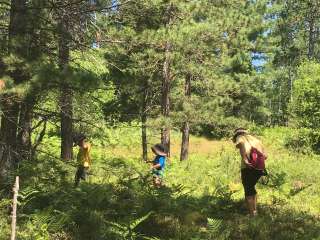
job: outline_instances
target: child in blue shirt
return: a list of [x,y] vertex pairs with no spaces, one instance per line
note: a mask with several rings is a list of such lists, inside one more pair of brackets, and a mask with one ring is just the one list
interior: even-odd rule
[[153,152],[156,156],[153,161],[152,164],[152,168],[151,166],[153,178],[153,183],[155,187],[160,188],[163,184],[163,174],[166,162],[167,151],[166,150],[165,146],[161,144],[156,144],[151,148]]

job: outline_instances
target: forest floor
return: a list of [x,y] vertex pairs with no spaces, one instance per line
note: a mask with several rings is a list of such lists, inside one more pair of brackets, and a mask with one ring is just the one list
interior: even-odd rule
[[[18,239],[46,240],[51,239],[101,240],[106,239],[254,239],[262,240],[267,239],[320,239],[320,157],[316,155],[304,155],[285,149],[286,137],[290,129],[277,128],[262,130],[259,134],[266,146],[269,156],[267,166],[270,173],[269,183],[259,183],[257,187],[259,195],[259,215],[253,219],[248,216],[243,201],[243,191],[239,175],[240,161],[239,155],[229,139],[218,141],[192,136],[189,161],[179,162],[179,134],[173,134],[172,156],[168,162],[165,175],[166,187],[157,190],[152,187],[148,164],[143,163],[140,158],[139,132],[115,133],[111,135],[119,140],[112,147],[94,143],[92,152],[93,164],[90,177],[77,188],[73,188],[73,177],[76,167],[71,163],[64,163],[46,154],[40,155],[38,160],[20,165],[19,173],[22,187],[18,212]],[[2,199],[0,203],[0,239],[8,239],[9,229],[8,200]],[[58,141],[56,137],[47,137],[44,143],[50,144],[41,149],[57,154]],[[151,142],[156,142],[152,137]]]

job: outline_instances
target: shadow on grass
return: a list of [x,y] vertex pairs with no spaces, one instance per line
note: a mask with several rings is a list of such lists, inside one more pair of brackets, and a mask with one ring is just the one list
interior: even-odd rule
[[18,223],[27,225],[29,221],[40,228],[45,225],[51,234],[59,232],[67,233],[70,238],[54,238],[59,239],[92,240],[147,239],[143,237],[156,237],[160,239],[255,239],[263,240],[268,239],[290,240],[295,239],[319,239],[320,233],[320,219],[307,213],[297,211],[287,208],[285,204],[271,206],[267,205],[260,206],[260,215],[254,218],[248,217],[241,201],[234,201],[225,195],[195,197],[182,185],[178,185],[156,189],[150,186],[150,178],[140,177],[132,179],[126,178],[128,169],[125,161],[117,159],[109,162],[114,167],[122,167],[124,172],[118,172],[119,182],[101,184],[84,182],[77,189],[73,188],[73,183],[66,178],[56,178],[60,181],[52,182],[51,186],[41,185],[43,189],[32,198],[24,207]]
[[[208,224],[207,219],[214,219],[222,221],[221,225],[215,231],[213,239],[276,239],[283,240],[290,239],[320,239],[320,218],[303,212],[299,212],[286,208],[285,205],[274,207],[267,205],[261,205],[259,208],[260,212],[259,216],[252,218],[248,216],[242,202],[229,200],[213,196],[203,196],[200,198],[196,198],[184,195],[176,198],[172,198],[176,193],[170,189],[171,193],[163,197],[168,200],[163,204],[161,208],[158,208],[153,220],[142,223],[139,230],[148,235],[156,234],[161,239],[193,239],[208,239],[208,231],[202,228],[208,228]],[[178,228],[183,234],[176,232]],[[158,202],[159,198],[154,201]]]

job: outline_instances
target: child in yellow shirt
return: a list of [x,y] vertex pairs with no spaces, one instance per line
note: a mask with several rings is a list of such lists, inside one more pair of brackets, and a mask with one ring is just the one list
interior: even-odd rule
[[79,186],[80,180],[86,180],[91,163],[91,159],[90,155],[91,145],[90,143],[86,141],[86,137],[84,134],[80,134],[74,137],[74,146],[78,146],[79,150],[77,156],[77,160],[78,166],[77,171],[75,175],[75,187]]

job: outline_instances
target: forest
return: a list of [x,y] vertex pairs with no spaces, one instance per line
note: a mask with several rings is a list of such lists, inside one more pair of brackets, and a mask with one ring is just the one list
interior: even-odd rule
[[[0,0],[0,240],[197,240],[268,240],[320,240],[320,0]],[[259,215],[249,217],[244,201],[244,191],[240,174],[241,155],[232,140],[234,130],[242,127],[262,142],[267,153],[266,168],[269,174],[257,183]],[[161,176],[162,185],[157,187],[150,169],[154,170],[155,143],[164,147],[166,167]],[[79,156],[87,159],[90,164],[79,167]]]

